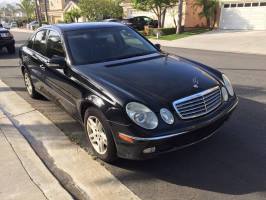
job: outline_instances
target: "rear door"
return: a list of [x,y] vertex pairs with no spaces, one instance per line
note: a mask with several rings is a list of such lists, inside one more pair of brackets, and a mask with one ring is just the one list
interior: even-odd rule
[[34,35],[32,37],[28,42],[27,46],[23,47],[22,50],[22,54],[21,56],[23,64],[27,67],[31,76],[33,83],[36,89],[42,93],[44,85],[44,68],[43,61],[45,60],[46,50],[46,36],[47,30],[41,30]]

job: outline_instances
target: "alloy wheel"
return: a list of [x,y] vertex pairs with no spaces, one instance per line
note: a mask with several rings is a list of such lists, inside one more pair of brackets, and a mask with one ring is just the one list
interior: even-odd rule
[[102,155],[106,153],[107,151],[107,145],[108,145],[107,141],[107,137],[105,133],[105,131],[102,124],[98,118],[94,116],[89,116],[87,122],[87,133],[89,137],[89,139],[93,147],[96,152]]
[[26,72],[24,76],[24,77],[26,88],[29,94],[32,95],[33,93],[33,87],[28,73]]

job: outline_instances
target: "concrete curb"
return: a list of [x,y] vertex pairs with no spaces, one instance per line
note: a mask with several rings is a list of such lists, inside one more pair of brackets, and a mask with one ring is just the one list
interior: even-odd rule
[[49,120],[40,113],[32,108],[28,103],[1,81],[0,82],[0,106],[9,117],[15,125],[25,137],[48,168],[64,187],[77,199],[89,199],[102,200],[106,199],[111,200],[123,200],[127,199],[134,200],[139,200],[139,198],[118,180],[98,162],[93,159],[89,154],[75,144],[71,143],[67,137]]
[[[215,52],[228,53],[245,54],[252,55],[256,55],[265,56],[266,54],[266,52],[262,51],[263,52],[254,51],[256,52],[250,52],[246,51],[243,49],[242,51],[224,50],[213,48],[212,47],[206,48],[200,48],[192,47],[188,44],[187,46],[182,45],[178,45],[174,43],[171,41],[160,40],[152,39],[148,39],[154,44],[159,44],[163,47],[177,48],[186,49],[197,50],[210,51]],[[183,39],[178,39],[181,40]],[[192,35],[191,37],[193,37]]]
[[[12,177],[9,181],[13,182],[12,188],[18,188],[10,194],[0,192],[1,199],[9,199],[9,197],[13,195],[12,200],[16,195],[17,199],[23,199],[24,196],[28,199],[37,198],[50,199],[61,199],[63,200],[72,199],[71,195],[67,192],[53,176],[32,149],[28,143],[25,139],[14,126],[7,116],[0,111],[0,130],[10,145],[16,156],[18,161],[26,173],[27,177],[22,175],[22,172],[18,170],[20,168],[11,165],[9,173],[17,174],[18,178]],[[7,185],[5,189],[8,192],[10,186]],[[30,179],[31,187],[30,186],[28,179]],[[23,184],[29,184],[27,186]],[[0,150],[3,151],[3,149]]]

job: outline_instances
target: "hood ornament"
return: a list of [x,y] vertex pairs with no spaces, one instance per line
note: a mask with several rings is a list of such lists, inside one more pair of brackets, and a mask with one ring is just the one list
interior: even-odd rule
[[193,80],[193,88],[198,89],[199,87],[199,81],[196,77],[194,78],[193,78],[192,82]]

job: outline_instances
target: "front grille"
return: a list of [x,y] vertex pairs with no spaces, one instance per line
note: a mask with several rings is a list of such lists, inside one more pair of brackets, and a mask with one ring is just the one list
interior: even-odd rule
[[221,105],[222,100],[221,95],[221,91],[219,86],[215,86],[217,87],[212,88],[196,94],[180,99],[174,102],[173,105],[178,115],[183,119],[189,119],[194,118],[205,115],[216,109],[219,105]]

